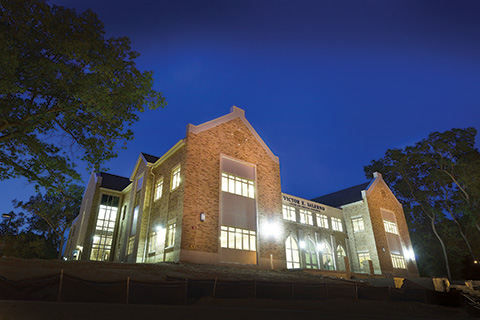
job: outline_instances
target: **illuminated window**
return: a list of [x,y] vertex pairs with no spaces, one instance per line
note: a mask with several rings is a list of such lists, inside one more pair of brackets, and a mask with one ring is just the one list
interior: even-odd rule
[[316,214],[317,225],[318,227],[327,228],[328,230],[329,226],[328,221],[328,217],[326,215],[320,214]]
[[339,245],[337,248],[337,257],[341,259],[346,256],[346,253],[343,247]]
[[153,231],[151,231],[149,237],[148,248],[148,252],[151,253],[155,252],[156,251],[157,239],[157,232]]
[[175,240],[175,235],[176,223],[172,223],[167,226],[167,230],[166,247],[170,247],[174,246]]
[[254,185],[254,181],[246,179],[223,172],[222,175],[222,191],[231,193],[251,198],[255,198]]
[[362,217],[354,217],[356,218],[352,218],[352,223],[354,232],[359,232],[364,231],[364,222]]
[[303,223],[310,225],[313,225],[313,217],[312,212],[306,210],[300,209],[300,222]]
[[332,217],[331,219],[332,225],[332,229],[338,231],[343,231],[343,227],[341,219]]
[[396,223],[391,221],[385,220],[383,220],[385,229],[385,231],[389,233],[398,234],[398,229]]
[[161,198],[162,197],[163,187],[163,178],[162,176],[159,180],[158,178],[155,188],[155,200],[157,200]]
[[221,226],[221,247],[226,248],[252,251],[256,251],[256,232],[253,230],[244,229],[226,226]]
[[306,244],[305,251],[305,267],[309,269],[318,269],[318,260],[316,248],[312,240],[308,239]]
[[402,269],[406,269],[406,265],[404,257],[401,255],[395,254],[391,254],[392,263],[394,268]]
[[111,249],[112,245],[119,202],[119,198],[114,196],[102,195],[101,202],[99,209],[93,238],[92,249],[90,257],[90,260],[104,261],[109,259]]
[[178,165],[172,170],[171,179],[171,190],[173,190],[177,188],[180,184],[181,180],[180,175],[181,170],[181,166],[179,165]]
[[359,254],[358,252],[358,257],[360,265],[361,266],[363,266],[363,262],[366,261],[370,260],[370,257],[368,252],[360,252]]
[[283,206],[283,217],[285,220],[296,221],[295,210],[295,208],[290,206],[284,205]]
[[335,270],[334,265],[332,252],[330,247],[327,243],[325,241],[322,247],[322,268],[326,270]]
[[133,253],[135,239],[135,235],[133,235],[129,237],[127,248],[127,255],[129,255]]
[[286,256],[287,268],[290,269],[300,268],[300,260],[299,249],[297,243],[293,237],[289,236],[286,240],[285,246],[286,248]]

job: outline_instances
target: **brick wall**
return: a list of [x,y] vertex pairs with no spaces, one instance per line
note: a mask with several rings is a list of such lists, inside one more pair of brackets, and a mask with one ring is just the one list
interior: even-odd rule
[[[257,220],[260,226],[262,220],[281,214],[281,190],[279,165],[263,147],[240,118],[233,119],[196,134],[187,132],[186,145],[187,150],[184,210],[182,233],[182,250],[188,250],[191,258],[192,252],[201,252],[213,254],[218,253],[219,239],[220,188],[221,184],[220,159],[223,155],[256,165],[257,197]],[[264,238],[260,237],[258,245],[258,259],[270,259],[270,254],[281,260],[285,259],[283,249]],[[199,212],[206,212],[206,222],[199,223]]]

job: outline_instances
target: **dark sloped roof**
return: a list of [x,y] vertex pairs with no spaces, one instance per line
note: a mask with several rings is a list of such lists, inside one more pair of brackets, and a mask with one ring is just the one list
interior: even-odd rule
[[121,191],[131,183],[130,179],[125,177],[120,176],[102,172],[101,171],[100,175],[102,178],[102,182],[100,186],[101,187],[114,190]]
[[158,157],[144,153],[141,153],[143,156],[147,161],[147,162],[152,163],[154,163],[160,158]]
[[361,191],[365,190],[371,182],[367,182],[356,186],[345,189],[332,193],[319,197],[312,199],[313,201],[330,206],[335,207],[339,207],[343,205],[351,203],[362,200],[362,196]]

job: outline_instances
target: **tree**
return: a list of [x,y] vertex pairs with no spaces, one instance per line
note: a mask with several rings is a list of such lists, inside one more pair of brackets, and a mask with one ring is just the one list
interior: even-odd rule
[[[435,132],[413,146],[402,149],[388,150],[383,158],[375,161],[370,165],[365,167],[365,172],[368,177],[375,171],[381,172],[387,183],[391,186],[399,200],[406,206],[410,225],[423,225],[428,222],[442,249],[448,278],[452,278],[448,261],[447,248],[441,234],[447,235],[452,226],[449,221],[454,222],[473,260],[476,260],[476,256],[465,231],[469,226],[478,225],[479,220],[478,203],[478,194],[480,194],[480,187],[476,177],[480,169],[480,153],[474,148],[476,131],[473,127],[466,129],[453,129],[443,133]],[[438,226],[441,226],[443,231],[439,233]]]
[[127,37],[106,39],[103,24],[91,10],[78,14],[74,10],[55,5],[51,7],[43,0],[2,0],[0,4],[0,180],[23,176],[38,187],[54,188],[58,191],[80,176],[75,169],[75,160],[86,161],[90,167],[99,168],[102,163],[117,155],[120,143],[133,138],[133,133],[127,127],[139,119],[138,113],[144,111],[144,105],[152,109],[167,105],[162,94],[153,89],[152,72],[140,72],[135,65],[135,59],[140,55],[130,49],[130,41]]
[[44,195],[40,193],[31,197],[28,202],[14,201],[16,207],[25,210],[26,213],[32,215],[28,221],[30,231],[33,231],[40,235],[47,240],[51,240],[58,254],[57,258],[61,260],[63,247],[66,239],[66,232],[77,215],[79,211],[83,194],[83,188],[76,185],[71,185],[61,193],[48,193]]

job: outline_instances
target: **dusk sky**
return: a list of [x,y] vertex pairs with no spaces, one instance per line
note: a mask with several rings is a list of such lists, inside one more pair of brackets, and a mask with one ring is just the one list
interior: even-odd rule
[[[404,147],[425,138],[430,132],[469,127],[480,128],[480,1],[405,1],[320,1],[273,1],[115,0],[59,0],[49,2],[83,11],[91,8],[104,23],[107,36],[128,36],[132,42],[132,48],[141,54],[137,61],[138,69],[154,71],[155,88],[163,93],[168,102],[167,108],[143,113],[133,128],[135,137],[119,155],[107,164],[110,173],[129,177],[140,152],[161,156],[179,140],[185,137],[186,125],[190,123],[197,125],[229,113],[232,104],[244,109],[246,117],[272,151],[280,158],[282,192],[309,199],[368,181],[362,169],[372,160],[381,158],[387,149]],[[11,199],[27,200],[36,191],[22,179],[0,181],[0,208],[4,213],[12,209]],[[81,165],[78,169],[82,171],[85,187],[90,173]]]

